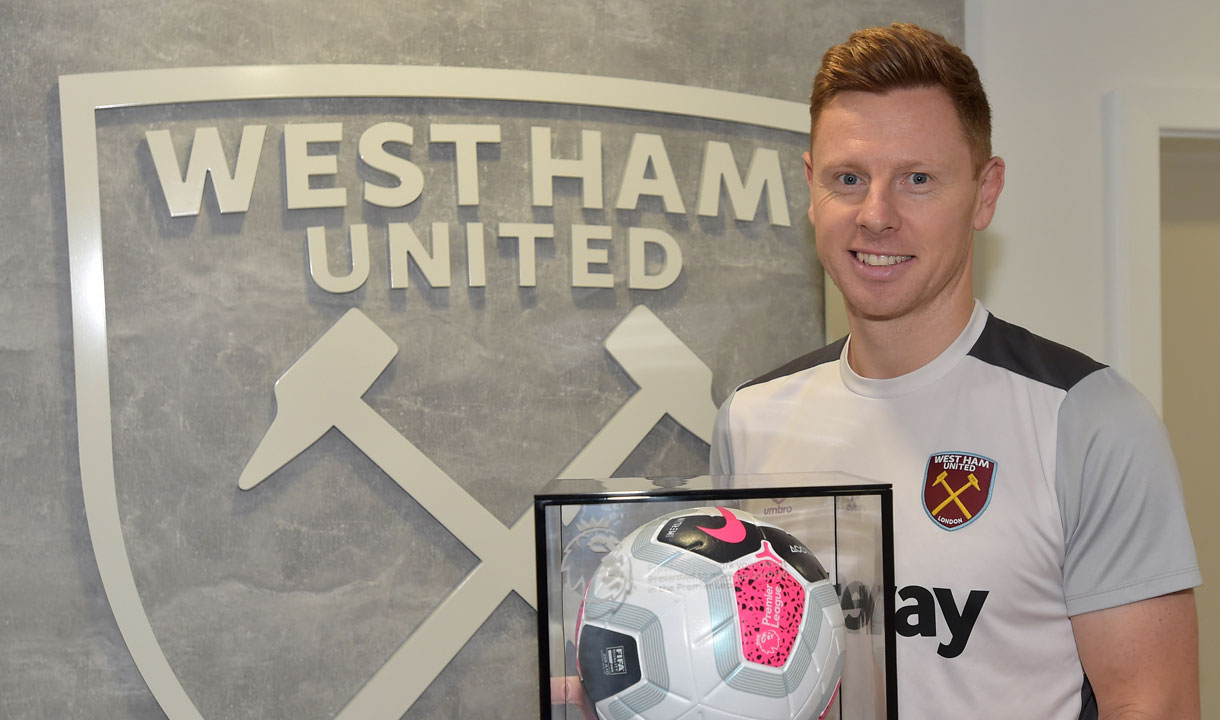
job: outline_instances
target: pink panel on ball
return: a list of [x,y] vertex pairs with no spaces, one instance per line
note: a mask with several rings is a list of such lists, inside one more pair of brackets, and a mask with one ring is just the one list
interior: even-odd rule
[[[799,631],[805,607],[805,598],[803,586],[779,564],[768,558],[737,570],[734,581],[741,633],[742,650],[746,660],[771,667],[781,667],[786,663]],[[762,555],[769,555],[765,546]]]

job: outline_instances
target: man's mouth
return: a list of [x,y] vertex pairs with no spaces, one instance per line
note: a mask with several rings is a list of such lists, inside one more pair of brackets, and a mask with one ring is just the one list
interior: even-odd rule
[[859,252],[857,251],[852,253],[860,263],[870,266],[892,266],[910,260],[914,256],[904,255],[896,255],[874,254]]

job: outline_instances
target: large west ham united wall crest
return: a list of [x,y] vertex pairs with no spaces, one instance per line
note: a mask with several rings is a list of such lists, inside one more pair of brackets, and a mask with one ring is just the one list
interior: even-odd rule
[[433,716],[528,717],[537,713],[531,494],[555,477],[702,473],[716,407],[731,387],[822,341],[821,280],[804,214],[807,198],[800,156],[808,141],[803,104],[709,90],[611,78],[452,68],[298,66],[167,70],[62,77],[60,83],[81,468],[89,532],[109,603],[135,664],[170,720],[239,717],[383,720]]

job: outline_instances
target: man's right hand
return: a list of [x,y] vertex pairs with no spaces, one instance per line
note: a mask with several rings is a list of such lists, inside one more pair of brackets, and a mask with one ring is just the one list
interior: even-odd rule
[[551,689],[552,705],[559,705],[571,704],[579,707],[584,720],[598,720],[596,713],[578,677],[574,676],[551,677]]

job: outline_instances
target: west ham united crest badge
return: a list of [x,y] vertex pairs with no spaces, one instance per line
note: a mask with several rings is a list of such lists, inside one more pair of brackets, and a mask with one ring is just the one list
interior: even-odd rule
[[991,499],[997,464],[989,458],[975,454],[955,451],[934,454],[929,457],[923,488],[923,501],[925,509],[932,521],[944,529],[952,531],[965,527],[975,521],[986,509]]

